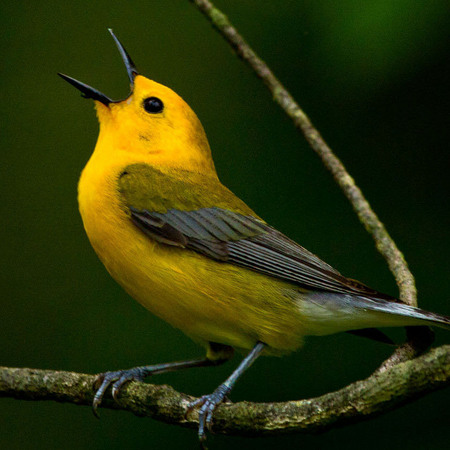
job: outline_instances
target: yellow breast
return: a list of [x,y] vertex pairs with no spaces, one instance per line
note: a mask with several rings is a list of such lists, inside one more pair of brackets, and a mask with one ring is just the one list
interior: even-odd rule
[[79,206],[85,229],[93,247],[112,277],[133,297],[153,313],[201,343],[216,342],[244,349],[251,349],[257,340],[261,340],[270,346],[273,353],[291,351],[301,344],[302,329],[299,311],[292,299],[292,287],[285,283],[245,269],[215,261],[191,251],[161,244],[149,238],[132,223],[120,197],[117,181],[120,174],[129,161],[116,159],[108,162],[100,155],[94,152],[80,179],[79,186]]

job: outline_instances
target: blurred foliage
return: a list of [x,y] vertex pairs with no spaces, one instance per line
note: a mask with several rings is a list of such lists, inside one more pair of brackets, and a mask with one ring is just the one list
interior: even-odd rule
[[[97,126],[91,102],[80,99],[74,90],[55,76],[59,70],[88,83],[116,99],[127,95],[127,76],[106,27],[113,27],[144,74],[177,90],[197,112],[207,131],[221,180],[250,204],[266,220],[350,276],[392,294],[397,293],[391,276],[347,203],[318,160],[281,112],[274,106],[266,90],[187,0],[159,1],[31,2],[2,2],[0,119],[2,124],[0,178],[2,197],[2,337],[0,364],[68,370],[92,373],[146,363],[169,361],[200,355],[203,351],[182,334],[147,313],[112,281],[88,244],[77,210],[75,183],[96,142]],[[448,120],[449,90],[450,11],[447,1],[377,0],[373,2],[314,0],[270,2],[221,2],[217,3],[298,100],[354,176],[408,260],[417,278],[421,306],[449,314],[448,256],[450,249]],[[2,398],[0,447],[9,449],[148,448],[196,448],[195,432],[106,410],[97,422],[87,408],[49,403],[25,403]],[[239,382],[232,400],[280,401],[315,396],[367,376],[391,352],[388,347],[351,336],[340,335],[309,339],[303,350],[283,359],[264,359]],[[375,420],[320,435],[249,439],[211,437],[211,448],[220,449],[235,445],[257,449],[279,447],[369,449],[387,448],[441,449],[448,440],[449,392],[436,393]],[[194,395],[211,392],[230,372],[237,360],[222,367],[171,374],[153,379]],[[449,341],[448,333],[437,331],[437,344]],[[401,341],[401,330],[393,333]]]

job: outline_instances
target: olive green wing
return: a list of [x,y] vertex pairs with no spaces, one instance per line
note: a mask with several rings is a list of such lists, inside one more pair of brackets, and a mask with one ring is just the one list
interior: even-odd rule
[[188,175],[195,178],[195,174],[163,174],[145,165],[145,170],[137,165],[127,169],[126,173],[119,179],[119,189],[131,221],[148,236],[164,244],[184,248],[201,254],[214,260],[239,266],[295,284],[308,289],[367,296],[386,299],[392,299],[342,275],[319,258],[262,221],[242,202],[219,183],[207,186],[213,181],[195,179],[191,183]]
[[177,169],[168,169],[163,171],[145,164],[133,164],[125,168],[121,173],[118,180],[118,189],[125,208],[133,207],[139,210],[164,213],[171,209],[183,211],[190,211],[212,207],[216,207],[236,212],[244,215],[257,216],[254,212],[242,201],[224,186],[220,182],[215,175],[208,176],[194,172]]

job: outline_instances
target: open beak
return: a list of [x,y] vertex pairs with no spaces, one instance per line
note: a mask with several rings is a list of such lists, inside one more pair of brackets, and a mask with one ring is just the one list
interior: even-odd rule
[[[90,98],[100,102],[107,106],[111,103],[115,103],[119,101],[114,101],[96,89],[69,76],[58,72],[59,76],[79,90],[84,98]],[[138,72],[131,58],[126,50],[114,33],[112,29],[108,29],[112,36],[117,46],[125,65],[130,82],[131,93],[134,88],[134,80]]]

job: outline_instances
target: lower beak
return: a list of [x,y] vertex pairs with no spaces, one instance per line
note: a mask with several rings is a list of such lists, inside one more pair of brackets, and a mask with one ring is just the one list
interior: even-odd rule
[[67,75],[60,73],[58,73],[59,76],[69,83],[82,92],[82,96],[85,98],[90,98],[98,101],[102,103],[107,106],[114,101],[99,91],[86,84],[79,81]]

